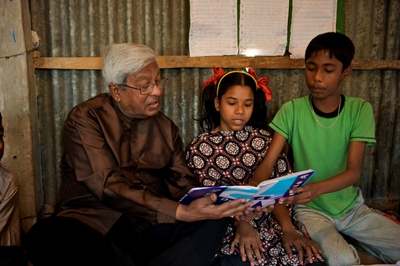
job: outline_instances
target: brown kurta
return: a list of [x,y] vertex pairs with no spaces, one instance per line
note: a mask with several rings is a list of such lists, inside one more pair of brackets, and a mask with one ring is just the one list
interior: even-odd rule
[[20,219],[19,208],[18,195],[19,197],[18,188],[18,181],[16,175],[0,165],[0,246],[18,246],[21,244],[20,231]]
[[101,94],[80,104],[71,110],[64,124],[64,153],[62,167],[62,181],[61,197],[56,211],[58,215],[77,218],[105,235],[122,213],[129,214],[139,232],[151,224],[175,222],[175,215],[178,204],[176,201],[181,197],[191,188],[199,185],[188,168],[184,156],[183,144],[177,127],[170,119],[160,112],[156,115],[145,119],[132,119],[124,115],[119,109],[110,95],[106,94]]

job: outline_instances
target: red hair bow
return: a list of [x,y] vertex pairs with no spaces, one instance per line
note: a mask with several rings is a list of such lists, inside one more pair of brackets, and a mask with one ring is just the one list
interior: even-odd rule
[[259,88],[261,88],[263,91],[266,97],[267,102],[272,100],[272,91],[269,87],[268,85],[269,79],[268,77],[261,77],[259,80],[254,69],[252,68],[248,68],[248,73],[252,75],[255,79],[257,81]]
[[213,65],[213,67],[214,75],[205,81],[204,81],[202,85],[202,89],[204,90],[204,88],[208,86],[212,81],[216,87],[218,81],[225,73],[223,69],[221,68],[216,69]]

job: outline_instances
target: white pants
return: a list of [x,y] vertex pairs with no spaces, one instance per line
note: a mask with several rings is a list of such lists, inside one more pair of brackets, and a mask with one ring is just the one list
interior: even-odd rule
[[329,265],[355,265],[361,263],[356,250],[353,246],[348,244],[341,234],[344,234],[354,239],[359,245],[372,254],[386,263],[396,263],[400,258],[400,225],[365,205],[360,188],[358,191],[358,197],[356,205],[341,218],[335,219],[326,214],[320,212],[309,208],[303,205],[297,205],[295,208],[295,217],[303,225],[301,228],[305,234],[309,234],[314,242],[318,244],[324,257]]

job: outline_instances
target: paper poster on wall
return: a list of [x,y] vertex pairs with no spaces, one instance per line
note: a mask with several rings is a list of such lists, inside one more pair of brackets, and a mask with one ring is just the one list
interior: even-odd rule
[[189,52],[191,57],[200,56],[227,55],[238,55],[237,12],[237,0],[190,0],[190,19],[189,42]]
[[293,0],[290,40],[289,50],[290,54],[290,58],[304,58],[305,50],[309,42],[317,35],[326,32],[336,32],[337,0]]
[[[342,0],[264,0],[190,0],[190,15],[189,48],[190,56],[235,55],[239,54],[249,56],[283,56],[288,48],[291,58],[304,58],[305,49],[311,39],[320,33],[337,31],[337,13],[338,5]],[[290,29],[289,44],[287,44],[288,38],[288,22],[290,22]],[[290,16],[290,3],[292,7],[292,12]]]
[[287,43],[287,26],[289,11],[289,0],[283,0],[279,1],[273,0],[241,0],[240,3],[239,46],[239,54],[250,56],[254,56],[258,55],[269,56],[284,55]]

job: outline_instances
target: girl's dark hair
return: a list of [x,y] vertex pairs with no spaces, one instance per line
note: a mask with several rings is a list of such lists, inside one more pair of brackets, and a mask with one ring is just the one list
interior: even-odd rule
[[342,63],[343,67],[342,72],[349,67],[354,56],[355,50],[353,42],[345,35],[341,33],[335,32],[329,32],[318,35],[311,40],[306,49],[305,54],[305,63],[314,52],[323,51],[328,51],[330,57],[334,56],[336,58]]
[[[217,81],[216,86],[213,81],[203,89],[202,106],[202,112],[199,119],[195,119],[200,122],[200,126],[203,132],[212,130],[220,125],[220,113],[215,109],[214,100],[216,96],[220,101],[223,94],[233,86],[237,85],[248,86],[250,87],[254,94],[254,102],[252,115],[247,124],[255,128],[262,128],[266,129],[267,125],[267,119],[266,96],[261,88],[257,88],[257,84],[252,76],[246,72],[242,71],[230,71]],[[217,86],[218,88],[218,96],[217,93]]]

